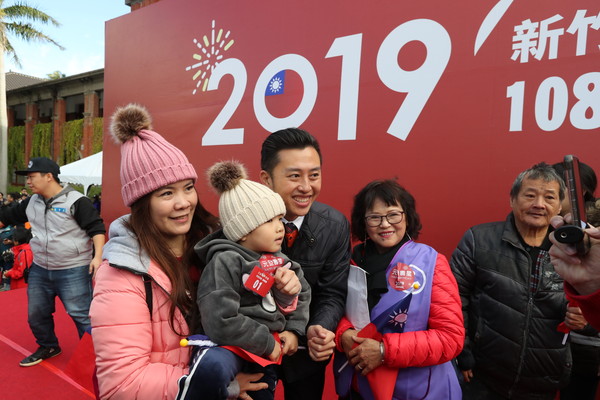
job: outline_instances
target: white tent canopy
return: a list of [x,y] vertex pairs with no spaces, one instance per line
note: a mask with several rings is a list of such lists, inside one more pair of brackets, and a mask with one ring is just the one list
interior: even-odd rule
[[90,156],[60,167],[59,179],[63,182],[79,184],[83,185],[85,195],[87,191],[90,185],[102,185],[102,152],[100,152]]

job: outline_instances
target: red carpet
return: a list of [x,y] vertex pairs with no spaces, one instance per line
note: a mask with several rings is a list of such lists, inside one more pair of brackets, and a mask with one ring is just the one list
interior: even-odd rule
[[[35,351],[38,347],[27,323],[27,302],[26,289],[0,292],[0,380],[0,399],[5,400],[20,400],[28,398],[42,398],[46,400],[89,400],[95,398],[91,390],[91,382],[76,382],[64,372],[70,360],[79,341],[74,323],[66,313],[60,300],[56,300],[55,325],[55,331],[59,339],[62,352],[59,356],[46,360],[35,366],[24,368],[19,366],[19,361]],[[327,381],[323,399],[336,399],[331,365],[328,370]],[[283,390],[281,385],[277,388],[275,400],[283,400]]]
[[56,331],[62,350],[62,354],[31,367],[24,368],[19,366],[19,361],[36,350],[38,347],[27,323],[27,303],[26,288],[8,291],[0,292],[0,302],[2,309],[0,316],[0,376],[2,380],[0,387],[0,397],[4,400],[21,400],[27,398],[85,400],[94,399],[93,394],[75,382],[63,372],[78,342],[78,338],[74,324],[58,299],[55,316]]

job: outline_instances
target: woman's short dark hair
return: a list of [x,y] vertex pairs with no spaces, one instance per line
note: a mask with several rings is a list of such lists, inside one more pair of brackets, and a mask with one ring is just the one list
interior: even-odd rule
[[367,210],[371,209],[376,199],[380,199],[388,206],[400,205],[404,209],[407,227],[406,232],[412,239],[416,240],[422,227],[418,213],[416,211],[416,203],[414,197],[403,187],[394,180],[376,180],[369,183],[355,196],[354,203],[351,215],[351,228],[353,236],[358,240],[365,240],[367,233],[366,228],[365,217]]
[[[593,169],[588,165],[582,162],[579,162],[579,169],[581,184],[581,188],[584,193],[584,201],[587,202],[591,201],[595,201],[594,193],[597,187],[597,177]],[[564,178],[565,166],[563,162],[561,162],[552,165],[558,175]]]
[[318,141],[308,132],[298,128],[287,128],[275,132],[269,135],[262,144],[261,153],[261,169],[265,171],[270,175],[275,167],[279,162],[279,151],[289,149],[297,149],[301,150],[307,147],[313,147],[316,151],[319,157],[320,162],[322,163],[322,158]]

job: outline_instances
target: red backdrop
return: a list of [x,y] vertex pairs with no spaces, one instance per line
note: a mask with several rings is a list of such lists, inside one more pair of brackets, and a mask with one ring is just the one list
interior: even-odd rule
[[[184,150],[202,177],[197,185],[202,201],[216,214],[217,195],[209,191],[204,176],[205,169],[220,159],[239,159],[245,163],[253,179],[258,179],[260,145],[271,130],[298,125],[317,136],[324,156],[321,200],[349,215],[353,196],[371,179],[396,177],[415,196],[424,227],[421,239],[449,256],[466,229],[471,225],[505,218],[509,210],[508,192],[517,173],[540,161],[557,162],[571,152],[600,172],[600,4],[595,0],[572,2],[549,0],[488,0],[473,2],[424,1],[419,2],[307,1],[284,2],[269,0],[252,2],[164,0],[106,23],[105,124],[116,107],[133,101],[147,106],[154,118],[154,129]],[[106,135],[104,144],[103,215],[108,223],[127,211],[120,197],[119,149]],[[265,96],[267,90],[277,92],[283,82],[283,94]]]

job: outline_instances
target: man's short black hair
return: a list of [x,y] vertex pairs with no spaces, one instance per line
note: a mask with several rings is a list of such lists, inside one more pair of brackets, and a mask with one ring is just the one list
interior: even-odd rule
[[297,149],[301,150],[308,147],[313,147],[319,156],[319,159],[322,164],[322,158],[318,141],[311,134],[304,130],[297,128],[287,128],[275,132],[269,135],[262,144],[261,155],[261,169],[265,171],[270,175],[275,167],[279,162],[279,151],[290,149]]

